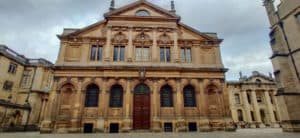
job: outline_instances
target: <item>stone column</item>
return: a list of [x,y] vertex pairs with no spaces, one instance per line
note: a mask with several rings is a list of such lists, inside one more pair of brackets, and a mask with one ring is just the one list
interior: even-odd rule
[[158,51],[157,40],[157,30],[155,27],[153,30],[153,39],[152,54],[152,61],[157,62],[159,62],[159,56],[157,52]]
[[242,103],[244,106],[245,111],[244,109],[245,113],[245,119],[244,120],[248,122],[248,123],[252,125],[253,122],[251,117],[250,106],[247,96],[247,91],[243,91],[241,92],[242,96]]
[[47,99],[42,98],[42,103],[40,115],[40,119],[38,121],[39,125],[44,118],[44,114],[45,110],[46,106],[45,108],[47,101]]
[[132,62],[133,60],[133,52],[132,54],[133,50],[133,37],[132,39],[133,35],[133,31],[132,33],[133,28],[131,27],[129,27],[129,31],[128,42],[128,46],[126,54],[127,56],[127,60],[128,62]]
[[187,129],[183,115],[184,109],[183,97],[183,93],[181,87],[181,79],[177,79],[176,82],[176,101],[175,110],[177,121],[176,127],[177,132],[182,132],[187,131]]
[[123,108],[125,113],[125,117],[124,118],[122,132],[130,132],[131,128],[132,130],[131,125],[130,110],[130,105],[131,99],[130,101],[131,91],[131,87],[130,87],[132,82],[131,78],[128,78],[126,83],[126,87],[124,99],[124,108]]
[[107,119],[109,107],[109,95],[108,93],[109,91],[107,87],[107,82],[109,81],[108,78],[103,78],[102,81],[102,86],[101,84],[102,89],[101,90],[99,99],[100,99],[99,107],[100,113],[98,117],[97,124],[97,131],[100,132],[106,132],[108,127],[109,126],[105,126],[105,119]]
[[180,62],[179,55],[178,39],[178,34],[176,29],[175,28],[173,33],[174,39],[174,55],[173,53],[174,61],[177,62],[175,63]]
[[104,51],[105,58],[103,59],[107,62],[108,62],[112,59],[109,57],[112,57],[111,52],[110,52],[112,48],[111,43],[111,26],[109,26],[107,27],[106,38],[106,45],[104,49],[105,53]]
[[260,127],[263,127],[264,126],[262,122],[260,113],[260,109],[258,105],[256,93],[256,91],[251,91],[251,97],[253,102],[254,110],[256,118],[256,121]]
[[160,121],[158,117],[158,111],[159,109],[158,105],[159,105],[158,101],[159,103],[158,92],[159,94],[157,86],[158,85],[157,80],[154,80],[153,87],[153,103],[150,105],[153,106],[153,126],[152,131],[156,132],[160,132],[161,131],[160,122]]
[[271,125],[273,126],[271,127],[275,127],[276,122],[274,114],[273,106],[271,102],[270,95],[269,97],[269,92],[267,91],[264,92],[265,98],[266,100],[267,108],[269,115],[270,120],[269,120]]
[[70,127],[69,131],[74,133],[76,132],[80,132],[80,119],[79,121],[80,115],[81,100],[82,84],[82,79],[78,79],[78,83],[77,90],[75,93],[74,98],[73,109],[71,111],[73,112],[71,122],[71,129]]
[[43,133],[51,133],[53,131],[52,128],[52,126],[55,124],[51,124],[53,123],[51,122],[55,120],[52,120],[52,115],[53,111],[51,111],[56,109],[54,108],[56,99],[55,99],[57,96],[57,91],[58,79],[54,79],[54,83],[50,94],[49,97],[48,103],[47,103],[45,111],[45,117],[41,124],[40,132]]
[[200,97],[200,126],[199,130],[202,132],[205,132],[210,131],[209,121],[208,116],[208,112],[207,95],[205,93],[206,89],[205,91],[204,85],[203,87],[204,82],[203,80],[199,80]]

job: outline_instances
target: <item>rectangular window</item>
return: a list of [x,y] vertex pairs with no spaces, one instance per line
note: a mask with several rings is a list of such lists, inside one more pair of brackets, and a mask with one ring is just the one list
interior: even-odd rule
[[239,94],[235,94],[235,98],[236,104],[240,104],[240,98]]
[[150,55],[149,48],[147,47],[137,47],[135,53],[136,51],[136,61],[149,61],[150,57]]
[[161,47],[160,50],[160,61],[163,62],[171,62],[171,54],[170,47]]
[[5,81],[3,86],[3,90],[10,91],[12,90],[13,86],[13,82],[9,81]]
[[28,86],[30,83],[29,84],[30,80],[30,74],[31,70],[24,70],[23,75],[23,77],[21,83],[21,87],[23,87],[23,88]]
[[172,132],[173,130],[173,128],[172,123],[164,123],[164,132]]
[[248,92],[247,95],[248,103],[251,104],[251,96]]
[[298,12],[297,19],[300,24],[300,13],[299,14]]
[[186,63],[191,63],[192,61],[191,48],[181,48],[181,62]]
[[17,70],[17,65],[13,63],[10,63],[9,67],[8,72],[9,73],[15,74]]
[[102,50],[103,52],[102,48],[103,50],[102,46],[98,45],[100,46],[94,45],[93,45],[91,49],[91,53],[90,58],[91,61],[101,61],[102,59]]
[[262,99],[261,95],[257,95],[257,101],[258,103],[262,103]]
[[113,61],[124,61],[125,57],[125,47],[123,46],[115,46],[114,49],[113,57]]

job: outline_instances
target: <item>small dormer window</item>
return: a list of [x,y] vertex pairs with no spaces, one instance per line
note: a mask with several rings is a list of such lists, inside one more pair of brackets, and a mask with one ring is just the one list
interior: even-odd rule
[[150,16],[150,13],[146,10],[140,10],[136,12],[135,15],[138,16]]
[[261,83],[262,81],[260,79],[256,79],[256,83]]

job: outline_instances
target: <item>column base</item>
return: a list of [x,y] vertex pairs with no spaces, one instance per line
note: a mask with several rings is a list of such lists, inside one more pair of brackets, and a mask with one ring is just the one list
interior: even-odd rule
[[202,132],[211,132],[212,130],[210,126],[210,124],[208,119],[202,119],[200,120],[199,131]]
[[131,124],[131,120],[129,119],[124,119],[121,130],[122,133],[129,133],[132,129]]
[[225,131],[232,132],[236,131],[237,128],[236,128],[232,119],[231,118],[227,118],[227,120],[226,118],[224,124],[225,122]]
[[284,132],[300,132],[300,121],[282,121],[282,128]]
[[153,126],[152,128],[152,132],[162,132],[162,125],[160,121],[158,120],[156,120],[152,122]]
[[279,123],[274,123],[270,125],[272,126],[270,127],[275,128],[280,128],[280,127]]
[[187,132],[188,129],[187,128],[186,123],[184,119],[179,119],[176,123],[176,132]]
[[96,124],[96,126],[94,130],[96,133],[104,133],[105,132],[104,125],[104,119],[102,118],[98,118]]
[[42,121],[40,129],[40,133],[45,134],[54,132],[53,131],[52,126],[52,122],[47,120],[43,121]]

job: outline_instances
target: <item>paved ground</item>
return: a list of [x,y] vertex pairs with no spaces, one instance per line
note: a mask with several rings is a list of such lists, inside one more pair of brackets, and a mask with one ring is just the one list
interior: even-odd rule
[[0,133],[0,138],[150,138],[154,137],[159,138],[300,138],[300,133],[285,133],[281,132],[281,129],[242,129],[244,130],[239,130],[236,132],[221,132],[199,133],[147,133],[135,133],[107,134],[46,134],[40,134],[36,132],[34,133]]

